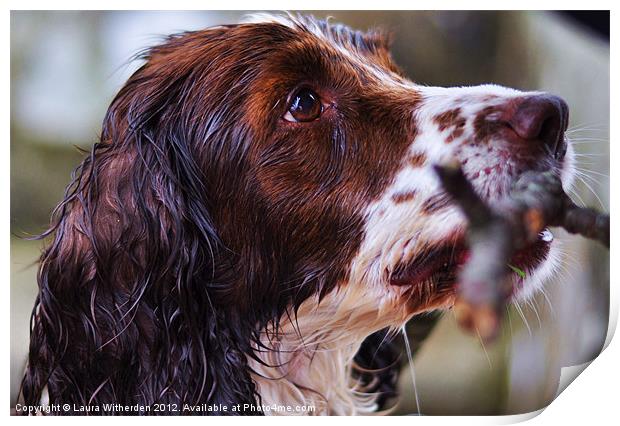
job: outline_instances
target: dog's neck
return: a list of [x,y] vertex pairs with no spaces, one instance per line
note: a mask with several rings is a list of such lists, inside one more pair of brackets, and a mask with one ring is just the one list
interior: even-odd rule
[[[320,344],[305,344],[295,338],[293,343],[285,338],[276,343],[267,343],[273,350],[262,349],[258,356],[265,364],[252,360],[250,364],[254,371],[253,378],[257,386],[257,390],[261,397],[261,404],[266,407],[265,414],[352,415],[376,411],[375,396],[371,394],[365,394],[360,384],[352,376],[353,359],[359,348],[361,342],[327,342]],[[278,407],[275,412],[272,407]]]
[[[384,321],[392,315],[378,308],[374,301],[379,299],[363,293],[371,291],[367,286],[350,286],[345,289],[333,291],[319,302],[315,297],[303,302],[296,315],[285,315],[280,322],[277,335],[273,333],[264,333],[263,348],[256,348],[255,353],[262,363],[250,358],[249,363],[254,371],[253,377],[264,406],[272,405],[291,406],[293,411],[313,407],[313,411],[295,412],[290,414],[312,414],[351,415],[369,413],[377,409],[376,399],[377,395],[366,393],[363,385],[354,375],[354,357],[366,337],[376,331],[404,319],[392,318],[390,324]],[[265,414],[281,414],[280,411]]]

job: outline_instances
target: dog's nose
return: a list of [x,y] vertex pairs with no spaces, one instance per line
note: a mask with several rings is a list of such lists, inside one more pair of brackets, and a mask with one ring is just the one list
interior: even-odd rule
[[508,125],[522,140],[535,142],[540,141],[548,147],[553,155],[557,158],[562,158],[566,151],[566,144],[564,135],[568,122],[568,107],[565,101],[557,96],[542,94],[523,98],[516,108],[513,114],[507,121]]

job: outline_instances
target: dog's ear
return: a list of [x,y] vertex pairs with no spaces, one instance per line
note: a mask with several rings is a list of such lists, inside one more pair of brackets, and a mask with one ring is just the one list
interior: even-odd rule
[[[191,56],[197,42],[190,34],[170,39],[162,49],[167,55],[164,61],[157,50],[147,57],[147,63],[132,76],[113,101],[104,120],[101,140],[77,170],[62,202],[54,212],[51,229],[44,235],[53,238],[42,255],[38,277],[39,293],[32,316],[30,353],[22,390],[26,404],[38,405],[46,386],[50,403],[100,404],[107,403],[173,404],[226,403],[256,403],[255,386],[249,375],[245,355],[250,340],[234,322],[234,315],[218,301],[218,295],[227,285],[219,269],[223,250],[212,217],[205,165],[200,163],[201,153],[189,122],[194,119],[186,98],[196,78]],[[178,52],[178,63],[172,63],[174,52]]]

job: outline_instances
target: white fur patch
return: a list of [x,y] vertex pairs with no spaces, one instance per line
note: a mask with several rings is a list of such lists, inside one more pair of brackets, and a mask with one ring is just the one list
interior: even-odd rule
[[[248,363],[256,373],[253,377],[264,405],[276,404],[294,407],[314,407],[305,413],[313,415],[351,415],[366,414],[376,411],[376,395],[368,393],[353,377],[353,359],[364,339],[370,334],[394,323],[402,323],[406,320],[393,303],[397,300],[387,300],[382,289],[366,285],[359,281],[358,285],[341,286],[332,291],[319,303],[317,298],[310,298],[302,304],[295,319],[283,317],[277,338],[265,333],[262,343],[270,350],[256,348],[256,353],[264,364],[250,358]],[[265,414],[299,414],[299,412],[287,413],[274,412]]]

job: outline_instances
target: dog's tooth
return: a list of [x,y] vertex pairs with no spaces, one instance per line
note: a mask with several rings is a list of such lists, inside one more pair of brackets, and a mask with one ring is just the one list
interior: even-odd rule
[[547,242],[552,242],[554,238],[554,236],[549,229],[544,229],[539,235],[542,241]]

